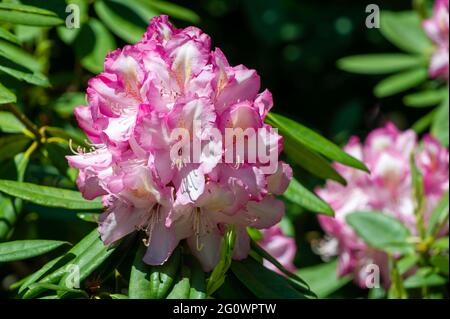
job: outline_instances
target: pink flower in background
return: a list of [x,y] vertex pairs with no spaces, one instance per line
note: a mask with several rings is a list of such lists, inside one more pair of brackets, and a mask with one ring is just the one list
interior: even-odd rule
[[[266,90],[260,93],[260,78],[256,72],[242,65],[231,66],[220,49],[211,50],[210,37],[197,28],[176,29],[168,21],[167,15],[153,18],[141,41],[110,53],[105,59],[104,72],[91,79],[87,91],[88,106],[78,106],[74,112],[79,124],[91,141],[93,147],[89,152],[79,149],[76,155],[68,156],[69,165],[80,170],[77,185],[85,198],[90,199],[103,195],[103,203],[107,208],[100,221],[99,231],[105,244],[109,244],[136,230],[142,230],[146,234],[144,242],[148,247],[144,260],[147,264],[158,265],[164,263],[181,240],[186,239],[193,254],[199,258],[205,271],[211,270],[218,261],[221,241],[226,225],[233,224],[238,232],[234,259],[246,258],[250,248],[246,227],[268,228],[280,221],[284,213],[284,203],[273,196],[284,193],[292,176],[291,167],[277,160],[274,173],[267,173],[262,162],[249,162],[247,153],[232,157],[232,163],[222,161],[225,153],[234,143],[225,143],[213,133],[223,133],[228,128],[260,129],[276,135],[275,142],[262,138],[257,143],[280,152],[283,140],[263,120],[273,104],[271,93]],[[200,149],[198,161],[187,161],[194,151],[188,147],[196,143]],[[180,129],[189,134],[187,139],[172,134]],[[175,161],[172,152],[175,148],[177,156]]]
[[[292,272],[296,272],[296,268],[293,263],[297,249],[294,238],[289,237],[285,235],[279,225],[275,225],[267,229],[261,230],[263,237],[259,242],[262,248],[268,252],[272,256],[278,260],[286,269]],[[281,273],[273,264],[266,260],[264,260],[264,266],[276,272]]]
[[[426,220],[442,196],[449,189],[449,154],[447,149],[443,147],[431,136],[425,136],[419,144],[416,134],[410,130],[401,133],[394,125],[389,123],[384,127],[372,131],[366,139],[365,143],[361,143],[357,137],[352,137],[344,149],[348,152],[365,163],[371,171],[370,175],[339,164],[335,165],[336,170],[347,179],[348,185],[344,186],[330,180],[323,188],[317,190],[317,194],[331,205],[336,213],[335,218],[324,216],[319,216],[319,221],[328,238],[316,249],[326,258],[333,256],[339,256],[338,273],[341,277],[352,272],[356,282],[365,288],[365,281],[367,274],[365,266],[373,263],[379,265],[383,276],[388,279],[386,254],[370,248],[359,238],[345,220],[347,214],[359,211],[380,211],[398,219],[408,227],[412,233],[417,234],[412,184],[411,179],[410,156],[415,150],[416,165],[423,175],[426,201]],[[442,232],[448,232],[448,226]]]
[[422,23],[425,31],[429,37],[434,43],[436,47],[431,59],[429,70],[430,76],[433,78],[442,78],[448,81],[449,77],[449,0],[436,0],[433,10],[433,16]]

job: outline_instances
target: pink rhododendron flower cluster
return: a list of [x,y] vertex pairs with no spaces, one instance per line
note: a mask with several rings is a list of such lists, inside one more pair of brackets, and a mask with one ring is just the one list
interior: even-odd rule
[[431,77],[434,78],[440,77],[448,81],[449,77],[449,0],[436,0],[433,10],[433,16],[423,22],[423,26],[426,33],[436,46],[435,50],[432,56],[429,71]]
[[[217,263],[220,253],[220,244],[226,225],[233,224],[238,235],[233,258],[244,259],[249,251],[249,238],[246,231],[248,226],[260,229],[267,228],[279,222],[284,212],[284,203],[274,197],[284,192],[292,175],[290,166],[277,160],[274,173],[264,172],[262,162],[251,163],[244,157],[235,156],[232,164],[221,161],[227,148],[233,146],[213,137],[213,130],[222,132],[228,128],[253,129],[267,132],[276,137],[275,145],[268,139],[257,140],[267,149],[281,151],[282,141],[274,129],[263,122],[273,103],[271,94],[267,89],[260,94],[260,78],[256,72],[242,65],[231,66],[220,49],[210,50],[210,37],[197,28],[176,29],[168,21],[167,15],[153,18],[141,42],[110,53],[106,58],[103,72],[90,80],[87,92],[88,106],[77,107],[75,111],[76,118],[92,143],[93,149],[87,153],[80,149],[75,156],[67,156],[70,166],[79,169],[77,184],[84,197],[91,200],[101,195],[107,209],[100,219],[99,231],[105,244],[110,244],[138,229],[146,233],[145,244],[149,247],[143,261],[155,266],[164,263],[181,240],[186,239],[191,251],[200,260],[205,271],[211,270]],[[190,150],[184,146],[196,139],[200,149],[199,160],[189,162]],[[189,133],[189,140],[173,138],[172,131],[182,128]],[[180,142],[182,147],[177,151],[180,158],[173,160],[171,152]]]
[[[283,267],[292,272],[296,272],[296,268],[293,263],[297,249],[295,239],[291,237],[286,236],[279,225],[275,225],[267,229],[261,231],[263,236],[259,243],[264,250],[265,250],[279,262]],[[264,266],[272,270],[281,274],[280,270],[267,260],[264,260]]]
[[[345,220],[347,214],[360,211],[380,211],[396,218],[406,225],[417,236],[416,218],[414,210],[415,206],[411,174],[410,157],[414,151],[417,166],[424,178],[425,204],[425,223],[435,206],[449,187],[449,154],[447,149],[443,147],[431,136],[425,136],[419,145],[415,132],[411,130],[401,132],[392,124],[388,124],[384,127],[371,131],[364,144],[356,137],[352,137],[346,146],[345,150],[365,163],[371,171],[370,175],[339,164],[335,165],[336,169],[349,182],[346,187],[334,182],[329,181],[324,188],[317,190],[318,195],[330,204],[336,213],[335,218],[320,215],[319,222],[329,238],[319,245],[318,250],[324,257],[339,256],[338,273],[341,277],[350,273],[354,273],[354,278],[363,288],[368,274],[366,266],[370,264],[378,265],[385,279],[389,278],[386,255],[382,252],[371,249],[359,238]],[[448,232],[448,226],[440,232]]]

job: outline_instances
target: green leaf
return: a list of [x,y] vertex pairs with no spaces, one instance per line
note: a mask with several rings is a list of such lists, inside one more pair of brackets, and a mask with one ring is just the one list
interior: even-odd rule
[[27,82],[27,83],[39,86],[47,87],[51,86],[46,76],[41,73],[37,72],[30,73],[28,72],[20,71],[16,69],[0,65],[0,72],[2,72],[11,76],[19,80]]
[[430,258],[430,260],[431,264],[436,267],[439,271],[441,273],[447,276],[448,278],[449,272],[449,255],[435,255]]
[[362,74],[383,74],[396,72],[411,68],[417,67],[425,65],[425,61],[424,57],[404,54],[393,53],[391,54],[378,54],[358,55],[341,58],[337,63],[338,67],[344,71]]
[[65,118],[73,116],[75,107],[86,104],[85,93],[79,92],[66,92],[59,97],[52,103],[51,108],[61,116]]
[[30,258],[38,256],[44,254],[57,248],[65,244],[69,244],[67,242],[50,240],[18,240],[4,243],[0,243],[0,262],[8,262],[21,260]]
[[16,208],[13,201],[9,196],[5,196],[0,193],[0,242],[6,239],[10,236],[11,231],[18,217],[19,213]]
[[377,84],[374,88],[374,93],[376,97],[381,98],[386,97],[405,91],[414,87],[420,84],[425,81],[428,77],[428,72],[426,68],[420,68],[416,69],[407,71],[393,75],[384,79]]
[[397,12],[382,11],[380,19],[381,33],[391,42],[399,48],[408,52],[423,54],[426,54],[433,47],[431,42],[424,32],[421,24],[421,20],[415,11]]
[[287,135],[294,141],[333,160],[348,166],[353,167],[368,172],[368,170],[364,163],[363,163],[352,156],[346,153],[339,147],[330,141],[315,132],[296,122],[288,118],[271,112],[272,113],[267,114],[267,121],[272,125],[278,128],[282,135]]
[[346,186],[346,180],[332,167],[330,163],[321,156],[302,145],[294,143],[290,138],[285,136],[283,150],[288,156],[290,160],[296,163],[302,167],[307,171],[312,174],[320,178],[325,179],[330,179],[342,184]]
[[294,178],[291,179],[289,186],[284,194],[283,193],[284,198],[312,212],[317,213],[322,213],[327,215],[334,216],[334,212],[332,208],[325,202],[313,193],[306,188],[299,182]]
[[420,268],[415,274],[405,279],[404,283],[404,287],[408,289],[424,287],[431,287],[444,285],[448,282],[445,278],[433,272],[432,268]]
[[398,220],[381,212],[357,212],[346,215],[346,221],[365,242],[371,247],[390,252],[409,252],[414,251],[413,246],[407,242],[410,232],[407,227]]
[[120,294],[110,294],[109,297],[110,295],[111,299],[128,299],[130,298],[126,295]]
[[[9,133],[22,133],[25,131],[25,127],[12,113],[3,111],[0,111],[0,128],[2,132]],[[0,86],[0,91],[1,89],[1,84]]]
[[42,72],[43,66],[38,59],[26,51],[16,45],[0,40],[0,55],[8,59],[21,66],[22,66],[31,71]]
[[255,242],[253,241],[252,240],[251,245],[252,249],[261,257],[268,261],[277,268],[287,277],[298,283],[302,288],[303,285],[305,291],[309,291],[311,289],[310,288],[305,280],[304,280],[299,276],[287,270],[278,260],[273,257]]
[[106,54],[112,51],[116,48],[116,44],[114,38],[105,26],[99,21],[97,19],[91,18],[87,24],[84,24],[75,42],[75,48],[77,55],[81,58],[81,63],[85,68],[93,73],[100,73],[103,69],[103,64]]
[[230,267],[232,259],[233,252],[236,240],[236,229],[232,226],[228,225],[225,233],[222,239],[221,246],[220,257],[219,261],[213,270],[210,276],[207,281],[207,295],[210,296],[223,284],[227,272]]
[[431,134],[436,137],[443,146],[448,147],[449,143],[449,102],[448,91],[447,96],[443,101],[438,108],[434,117],[431,129]]
[[447,236],[448,237],[444,237],[437,240],[431,245],[431,248],[441,250],[449,250],[449,237]]
[[411,107],[416,107],[418,108],[434,106],[440,103],[446,96],[446,90],[427,90],[419,92],[410,94],[404,97],[403,100],[404,104]]
[[426,114],[426,115],[422,117],[413,124],[411,128],[418,134],[423,133],[431,124],[432,123],[436,113],[436,109],[433,109],[433,110]]
[[441,226],[445,219],[448,218],[449,212],[449,191],[447,190],[443,195],[437,205],[435,206],[429,219],[427,231],[427,235],[432,235],[439,231],[439,226]]
[[193,11],[170,2],[164,1],[157,1],[153,0],[151,1],[141,0],[137,1],[149,6],[155,10],[168,15],[172,18],[175,18],[196,24],[200,22],[200,17]]
[[299,269],[297,273],[300,276],[307,282],[311,288],[311,290],[315,292],[319,298],[324,298],[341,288],[351,281],[351,276],[337,277],[337,259],[330,262],[320,264],[315,266]]
[[[93,243],[83,252],[70,262],[70,266],[79,270],[79,278],[80,282],[87,278],[91,274],[113,253],[118,246],[119,242],[114,243],[113,245],[107,246],[105,245],[99,236],[97,236]],[[72,274],[71,272],[66,270],[60,280],[59,285],[71,288],[68,284],[69,278]],[[62,293],[61,297],[65,295]]]
[[100,200],[96,200],[88,201],[83,198],[79,192],[64,189],[60,189],[46,186],[42,186],[34,184],[5,180],[0,180],[0,191],[10,195],[16,197],[29,201],[36,204],[52,207],[58,207],[70,209],[101,209],[103,206]]
[[176,248],[169,259],[163,265],[159,266],[153,266],[151,269],[150,279],[151,281],[151,287],[150,285],[151,295],[156,299],[161,299],[166,297],[176,278],[181,261],[181,255],[180,248]]
[[77,217],[87,222],[98,223],[98,221],[100,214],[96,213],[86,213],[82,212],[84,213],[77,213]]
[[400,275],[403,275],[416,265],[419,261],[420,260],[419,256],[415,254],[410,254],[412,255],[407,255],[398,260],[397,263],[398,270]]
[[140,244],[138,248],[132,265],[129,283],[129,298],[134,299],[153,299],[155,296],[152,295],[150,275],[151,273],[151,267],[143,262],[143,259],[147,250],[147,246]]
[[46,283],[35,283],[31,285],[31,288],[37,287],[42,288],[48,290],[52,290],[60,292],[68,292],[78,294],[80,294],[86,298],[89,298],[89,295],[83,290],[70,288],[58,285]]
[[89,9],[89,5],[88,1],[84,0],[66,0],[66,4],[73,4],[78,6],[80,15],[79,20],[80,18],[80,28],[69,28],[64,25],[57,28],[58,35],[64,43],[68,44],[72,44],[74,40],[75,40],[84,24],[89,20],[88,9]]
[[129,9],[124,3],[120,3],[113,1],[103,0],[99,0],[94,2],[94,7],[97,14],[104,24],[115,34],[119,37],[126,41],[130,43],[135,43],[139,41],[142,37],[146,29],[137,25],[124,17],[121,13]]
[[187,266],[182,266],[181,272],[176,283],[175,284],[173,288],[167,297],[167,299],[188,299],[190,295],[190,288],[191,290],[190,281],[190,270]]
[[185,259],[187,259],[187,262],[190,269],[190,286],[189,299],[205,299],[207,295],[206,290],[206,277],[199,262],[192,256],[185,256]]
[[59,144],[55,143],[47,143],[46,145],[45,143],[45,148],[48,154],[48,158],[51,163],[55,166],[61,175],[66,175],[69,168],[68,163],[65,157],[68,153],[68,148],[66,148]]
[[[0,83],[0,104],[16,103],[17,99],[15,95],[15,94],[5,87]],[[2,124],[0,121],[0,128],[2,128]],[[6,112],[0,112],[3,113],[8,113]],[[1,122],[1,117],[0,120]]]
[[65,254],[47,263],[38,271],[27,278],[19,289],[19,294],[25,299],[32,298],[40,294],[46,290],[41,287],[36,286],[25,291],[31,284],[37,281],[41,283],[50,283],[57,284],[63,275],[64,275],[69,271],[68,267],[68,263],[75,259],[76,257],[81,255],[86,252],[93,243],[99,240],[99,234],[97,229],[95,229],[86,236]]
[[233,261],[231,268],[233,273],[256,297],[266,299],[303,299],[307,297],[295,288],[294,282],[266,268],[251,257],[249,257],[241,262]]
[[29,137],[22,135],[9,135],[0,138],[0,161],[14,157],[17,154],[23,151],[30,142]]
[[8,22],[14,24],[19,24],[37,26],[54,26],[59,25],[65,22],[61,19],[53,12],[35,7],[31,6],[12,3],[0,3],[0,21]]
[[0,38],[1,38],[16,44],[19,44],[19,42],[16,36],[15,35],[4,28],[2,27],[0,27]]

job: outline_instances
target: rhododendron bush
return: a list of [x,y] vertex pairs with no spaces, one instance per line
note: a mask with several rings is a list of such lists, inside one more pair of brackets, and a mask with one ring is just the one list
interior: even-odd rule
[[[0,297],[62,299],[228,299],[240,298],[295,299],[333,297],[354,297],[385,298],[448,298],[448,191],[449,187],[448,118],[448,1],[414,1],[414,11],[381,13],[381,34],[408,54],[359,55],[339,59],[337,65],[344,70],[360,73],[403,72],[381,81],[373,90],[379,99],[420,86],[421,91],[405,95],[404,104],[415,107],[439,106],[427,114],[410,115],[417,123],[408,129],[409,119],[378,108],[374,119],[370,112],[361,114],[359,129],[350,123],[354,116],[327,114],[302,102],[304,92],[290,89],[303,74],[271,78],[269,69],[279,61],[263,58],[268,53],[253,46],[248,60],[237,40],[246,34],[235,34],[225,28],[215,36],[216,31],[190,9],[163,1],[121,0],[69,1],[63,2],[0,1],[0,231]],[[296,41],[298,31],[293,23],[286,24],[280,40],[264,38],[263,45],[278,45],[276,41]],[[309,112],[317,113],[322,124],[313,130],[306,126]],[[295,54],[295,45],[285,51],[286,63],[309,57]],[[285,111],[282,101],[295,92],[295,112]],[[280,61],[276,71],[289,73]],[[326,138],[329,127],[340,131]],[[336,23],[337,32],[345,32],[342,23]]]

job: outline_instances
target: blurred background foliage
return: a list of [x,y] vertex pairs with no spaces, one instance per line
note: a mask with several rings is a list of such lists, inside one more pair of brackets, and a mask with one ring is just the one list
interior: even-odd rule
[[[72,112],[74,107],[85,103],[84,93],[89,78],[101,71],[105,52],[138,41],[145,29],[149,18],[160,13],[168,14],[176,26],[196,25],[212,36],[213,46],[221,47],[231,64],[244,64],[259,71],[263,88],[268,87],[274,95],[275,111],[294,119],[314,129],[339,144],[344,144],[351,134],[362,136],[385,121],[392,120],[402,129],[408,128],[430,111],[422,108],[405,108],[402,95],[394,95],[381,98],[373,95],[373,88],[385,76],[381,75],[366,76],[347,73],[337,68],[336,61],[346,56],[371,53],[400,52],[397,48],[383,37],[379,30],[365,28],[367,2],[356,0],[199,0],[192,1],[174,0],[170,2],[147,0],[21,0],[22,4],[39,6],[57,14],[49,18],[49,25],[57,25],[67,17],[65,10],[67,3],[79,4],[81,11],[81,29],[68,30],[62,27],[15,25],[8,17],[7,13],[0,13],[0,66],[6,66],[24,73],[16,74],[0,69],[0,84],[17,95],[17,106],[26,113],[31,120],[40,126],[63,127],[71,136],[66,136],[56,129],[41,132],[47,138],[71,138],[80,145],[84,138],[73,119]],[[51,209],[27,204],[26,214],[20,215],[11,239],[33,238],[62,239],[75,242],[93,228],[94,224],[81,219],[60,209]],[[69,152],[69,147],[55,143],[50,147],[40,148],[30,156],[25,180],[31,182],[55,186],[73,185],[74,172],[68,169],[63,156]],[[314,214],[304,214],[299,206],[287,201],[287,217],[283,221],[284,230],[290,235],[295,236],[298,246],[296,266],[300,268],[318,264],[322,261],[311,249],[311,244],[322,236]],[[326,295],[335,290],[333,297],[363,297],[368,294],[349,283],[348,279],[336,280],[334,264],[324,264],[321,278],[312,278],[318,273],[303,273],[305,279],[318,280],[323,284],[321,294]],[[10,152],[3,150],[0,156],[0,176],[4,179],[20,179],[20,161],[30,153],[31,140],[24,138],[21,144],[15,139]],[[0,266],[0,298],[11,295],[6,289],[11,283],[38,268],[48,256]],[[1,120],[1,143],[8,143],[4,133],[21,133],[24,128],[2,112]],[[376,2],[382,10],[398,11],[411,9],[411,1],[403,0],[396,1],[380,0]],[[295,167],[297,175],[305,176],[308,188],[314,188],[319,181],[303,173],[301,168]],[[9,205],[3,197],[2,210]],[[18,199],[15,204],[17,210],[22,204]],[[19,44],[24,50],[17,50],[15,43]],[[4,1],[0,3],[16,3],[19,1]]]

